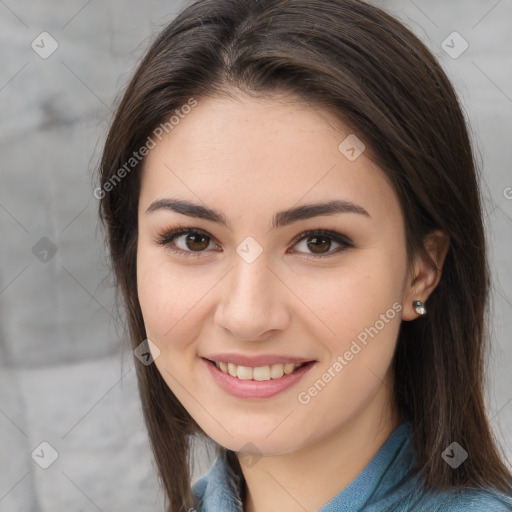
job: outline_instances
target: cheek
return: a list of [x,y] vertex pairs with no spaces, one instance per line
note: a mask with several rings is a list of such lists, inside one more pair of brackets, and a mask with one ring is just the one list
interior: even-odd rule
[[214,286],[216,281],[211,272],[199,272],[193,267],[180,266],[171,263],[169,257],[162,248],[139,247],[137,259],[137,278],[138,296],[148,337],[158,343],[161,349],[179,348],[187,344],[188,340],[197,336],[197,331],[200,327],[199,318],[206,316],[207,301],[203,299]]
[[[323,279],[320,285],[312,279],[308,282],[303,280],[303,291],[317,308],[311,307],[335,335],[323,328],[325,334],[317,338],[327,347],[329,354],[316,373],[301,386],[302,395],[297,400],[309,410],[317,409],[322,421],[334,428],[340,422],[364,407],[380,388],[391,363],[401,322],[401,296],[406,257],[399,253],[380,249],[365,250],[364,256],[354,254],[344,267],[334,270],[331,279]],[[315,420],[311,420],[311,429],[317,429]]]
[[400,322],[400,315],[395,314],[398,306],[401,302],[402,283],[405,264],[405,258],[398,254],[384,254],[381,248],[373,251],[368,250],[363,254],[353,253],[343,264],[333,270],[313,273],[297,277],[300,288],[296,288],[297,294],[308,306],[317,319],[318,330],[315,335],[326,341],[333,352],[341,350],[367,328],[378,322],[378,327],[382,326],[381,316],[389,312],[385,320],[393,320],[385,324]]

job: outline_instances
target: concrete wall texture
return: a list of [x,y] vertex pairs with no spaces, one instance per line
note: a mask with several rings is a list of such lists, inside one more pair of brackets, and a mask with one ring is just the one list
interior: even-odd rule
[[[163,498],[157,481],[137,395],[134,366],[114,304],[114,293],[97,222],[97,201],[94,197],[92,176],[117,93],[128,80],[149,41],[185,4],[176,1],[54,0],[20,2],[0,0],[0,115],[0,511],[47,512],[70,511],[162,511]],[[512,3],[508,0],[454,0],[389,0],[377,3],[396,15],[424,40],[445,67],[463,102],[481,158],[494,287],[493,346],[488,398],[494,430],[512,459],[512,337],[512,267],[510,262],[512,223],[512,128]],[[205,471],[211,459],[200,451],[195,477]]]

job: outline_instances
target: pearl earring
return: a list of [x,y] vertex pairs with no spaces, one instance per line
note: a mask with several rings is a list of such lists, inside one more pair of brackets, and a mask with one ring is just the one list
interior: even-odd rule
[[423,302],[419,300],[415,300],[414,302],[413,300],[413,307],[414,307],[416,312],[420,315],[424,315],[427,313],[427,309],[425,307]]

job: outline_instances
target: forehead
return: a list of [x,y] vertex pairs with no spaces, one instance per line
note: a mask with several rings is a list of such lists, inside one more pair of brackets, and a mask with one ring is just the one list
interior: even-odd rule
[[294,100],[279,98],[254,98],[240,96],[236,98],[222,98],[218,97],[202,99],[169,130],[149,153],[145,159],[142,177],[140,203],[147,207],[153,200],[171,196],[178,196],[235,208],[240,207],[240,212],[261,212],[264,207],[272,205],[286,206],[328,199],[343,199],[362,204],[371,214],[392,213],[399,207],[397,198],[383,172],[371,160],[366,150],[354,159],[362,148],[350,129],[331,112]]

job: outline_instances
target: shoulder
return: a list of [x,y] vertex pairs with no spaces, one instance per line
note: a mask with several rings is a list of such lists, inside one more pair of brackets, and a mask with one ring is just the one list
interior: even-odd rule
[[466,490],[454,490],[442,495],[443,497],[439,504],[438,511],[441,512],[512,512],[512,495],[506,495],[497,491],[482,489],[480,490],[472,489]]
[[380,501],[367,508],[363,512],[512,512],[512,496],[503,494],[490,490],[475,490],[471,489],[446,491],[439,493],[422,491],[419,487],[411,491]]

